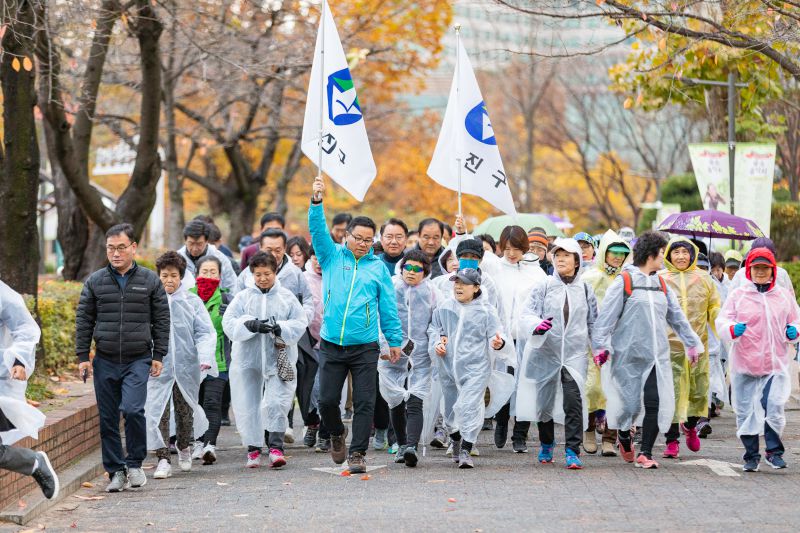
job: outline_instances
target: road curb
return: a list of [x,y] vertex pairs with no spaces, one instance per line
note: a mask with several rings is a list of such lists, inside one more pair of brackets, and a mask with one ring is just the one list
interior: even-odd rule
[[20,497],[19,501],[25,502],[24,508],[20,506],[18,501],[8,506],[0,514],[0,521],[6,521],[21,525],[25,525],[71,496],[80,489],[82,483],[93,479],[104,473],[100,450],[97,449],[82,458],[65,470],[59,473],[60,491],[58,498],[54,500],[47,500],[38,489]]

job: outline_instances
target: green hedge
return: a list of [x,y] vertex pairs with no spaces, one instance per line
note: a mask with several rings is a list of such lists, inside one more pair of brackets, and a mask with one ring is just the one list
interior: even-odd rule
[[779,265],[786,270],[790,277],[794,286],[797,299],[800,305],[800,262],[793,262],[791,263],[782,263]]
[[[42,331],[41,346],[44,358],[37,361],[38,370],[52,375],[62,373],[76,362],[75,355],[75,319],[82,283],[59,281],[46,281],[40,285],[38,297],[38,313]],[[33,298],[26,297],[29,308],[33,314]]]
[[[798,237],[798,228],[800,228],[800,202],[774,202],[772,206],[772,215],[771,219],[770,236],[774,242],[780,258],[790,261],[796,258],[800,258],[800,240]],[[796,283],[796,287],[800,287]]]

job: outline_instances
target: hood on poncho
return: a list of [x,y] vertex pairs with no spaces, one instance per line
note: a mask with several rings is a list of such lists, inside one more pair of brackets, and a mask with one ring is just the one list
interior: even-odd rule
[[777,264],[773,254],[768,248],[758,248],[750,251],[747,257],[745,269],[746,269],[746,276],[748,280],[753,281],[751,277],[751,267],[756,260],[761,259],[758,263],[763,263],[765,259],[772,268],[773,275],[768,290],[772,290],[775,285],[777,278]]
[[[595,263],[595,267],[604,274],[611,275],[621,272],[623,266],[631,259],[630,246],[627,242],[614,231],[609,229],[602,237],[599,244]],[[614,272],[609,272],[610,267],[606,264],[605,259],[607,251],[614,246],[623,246],[629,250],[628,254],[620,267]]]
[[[686,272],[696,268],[699,255],[699,250],[695,244],[685,237],[678,236],[671,239],[666,248],[664,256],[664,264],[667,269],[672,272]],[[670,254],[673,250],[681,247],[688,249],[690,253],[690,264],[686,269],[681,270],[674,266],[669,260]]]

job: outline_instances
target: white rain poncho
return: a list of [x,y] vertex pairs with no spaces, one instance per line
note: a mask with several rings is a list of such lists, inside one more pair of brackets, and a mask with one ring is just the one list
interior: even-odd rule
[[296,377],[291,381],[283,381],[278,376],[275,337],[271,334],[252,333],[245,326],[245,322],[255,319],[262,320],[273,318],[280,327],[290,364],[297,365],[297,343],[305,332],[308,322],[304,311],[296,297],[276,280],[275,285],[265,293],[253,285],[240,291],[229,305],[223,317],[223,330],[232,343],[231,365],[229,371],[232,404],[235,415],[237,429],[245,446],[264,447],[264,430],[284,433],[288,425],[287,417],[296,388]]
[[[237,277],[228,257],[219,250],[213,245],[209,244],[204,255],[216,257],[222,265],[220,287],[228,289],[232,295],[237,292]],[[176,251],[187,261],[187,267],[181,284],[187,290],[195,286],[196,270],[195,263],[190,259],[187,251],[185,245]]]
[[[443,300],[434,312],[428,334],[431,357],[435,359],[444,400],[444,420],[449,432],[459,431],[466,441],[474,443],[483,424],[484,416],[491,417],[508,401],[514,389],[514,376],[493,369],[494,359],[505,359],[504,365],[516,366],[516,358],[510,338],[502,333],[502,329],[496,309],[482,295],[466,304],[459,303],[454,297]],[[501,351],[491,349],[490,342],[497,332],[507,342]],[[446,356],[435,355],[435,346],[443,336],[448,338]],[[487,408],[484,404],[484,395],[487,385],[490,391],[490,403]]]
[[607,397],[607,412],[608,428],[629,430],[632,425],[640,426],[643,416],[643,387],[651,371],[655,368],[659,395],[658,425],[661,432],[666,432],[672,423],[675,407],[674,389],[667,331],[669,325],[687,347],[696,347],[699,353],[703,348],[701,341],[687,320],[674,293],[668,287],[666,296],[656,275],[647,276],[636,266],[626,265],[622,270],[631,274],[633,290],[626,302],[623,276],[619,274],[608,289],[594,326],[592,345],[594,350],[606,349],[611,352],[610,359],[601,372],[602,385]]
[[[553,254],[560,249],[577,255],[579,267],[574,279],[566,284],[556,271],[532,289],[519,318],[519,334],[529,336],[520,368],[516,398],[516,420],[544,422],[552,420],[564,424],[563,393],[561,378],[562,367],[568,371],[578,386],[581,394],[585,429],[588,422],[588,406],[585,400],[585,389],[588,362],[586,353],[589,348],[594,323],[597,317],[597,303],[592,289],[580,279],[585,266],[580,261],[581,249],[576,240],[557,238],[554,243]],[[533,335],[534,329],[546,318],[552,318],[552,328],[542,335]],[[568,303],[568,319],[565,326],[564,307]]]
[[[754,284],[748,280],[747,284],[732,290],[716,321],[717,330],[728,345],[732,396],[732,402],[737,418],[737,436],[763,434],[765,422],[780,436],[786,424],[784,408],[791,394],[792,379],[788,346],[798,341],[789,341],[786,336],[786,325],[793,325],[800,330],[800,310],[791,293],[783,287],[775,285],[765,293],[759,292]],[[744,323],[748,326],[742,336],[732,340],[731,327],[738,323]],[[771,381],[765,410],[761,402],[766,386]]]
[[[405,283],[400,276],[394,276],[392,280],[395,290],[398,314],[402,325],[404,348],[410,339],[414,346],[410,356],[403,355],[395,364],[381,358],[378,363],[380,393],[386,401],[390,409],[399,405],[413,395],[426,402],[430,398],[432,367],[431,356],[428,351],[428,329],[437,300],[437,293],[428,279],[413,287]],[[388,353],[388,344],[381,334],[382,353]]]
[[28,378],[33,374],[35,363],[35,347],[40,338],[40,330],[27,308],[22,297],[7,285],[0,280],[0,410],[15,428],[0,432],[3,445],[10,445],[25,437],[37,438],[39,429],[43,427],[45,422],[45,415],[27,403],[25,396],[27,381],[11,379],[11,370],[16,360],[24,365]]
[[[168,296],[170,311],[170,331],[169,350],[163,361],[163,369],[158,377],[149,377],[145,410],[148,450],[155,450],[166,447],[159,429],[159,424],[165,409],[173,394],[173,386],[176,382],[182,396],[193,411],[193,432],[195,439],[200,439],[205,433],[208,427],[208,421],[199,401],[199,393],[201,384],[206,375],[218,376],[218,369],[215,357],[217,341],[216,331],[202,301],[197,295],[190,292],[182,284],[175,292]],[[208,365],[210,369],[201,371],[200,365]]]
[[[709,323],[708,330],[709,372],[709,400],[715,395],[721,400],[725,401],[727,398],[727,384],[725,370],[722,361],[727,359],[727,352],[723,344],[720,340],[716,333]],[[724,305],[728,294],[729,280],[723,273],[723,281],[721,282],[712,275],[712,279],[720,297],[720,301]]]
[[[284,289],[294,294],[297,300],[301,303],[308,322],[310,323],[314,320],[315,312],[313,295],[302,270],[301,270],[292,263],[288,255],[284,255],[284,259],[279,268],[277,275],[277,280]],[[239,275],[237,281],[237,289],[240,291],[246,288],[253,288],[255,285],[252,273],[249,268],[245,268]]]

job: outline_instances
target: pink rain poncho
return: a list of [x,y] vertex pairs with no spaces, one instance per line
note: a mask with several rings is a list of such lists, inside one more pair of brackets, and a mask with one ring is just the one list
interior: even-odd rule
[[[800,330],[800,310],[790,291],[776,283],[776,269],[773,267],[773,278],[767,292],[760,292],[755,284],[749,281],[731,291],[716,321],[717,330],[728,347],[733,406],[737,416],[737,436],[763,434],[765,421],[780,436],[786,424],[784,407],[791,393],[791,376],[789,371],[790,353],[786,346],[798,340],[790,341],[786,335],[786,327],[791,324]],[[749,279],[751,264],[757,257],[768,257],[774,265],[774,258],[769,250],[761,248],[750,252],[746,265],[747,278]],[[747,327],[742,336],[734,338],[732,327],[738,323],[744,323]],[[771,381],[765,410],[761,402],[765,389]]]

